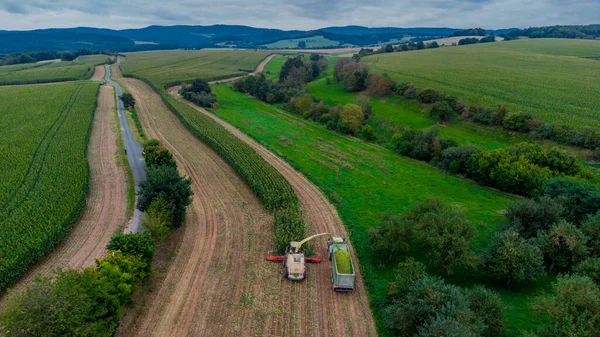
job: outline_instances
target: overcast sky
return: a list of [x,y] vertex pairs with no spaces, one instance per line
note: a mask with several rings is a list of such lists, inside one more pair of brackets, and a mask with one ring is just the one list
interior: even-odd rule
[[399,27],[482,27],[488,29],[553,25],[558,24],[583,24],[600,23],[600,0],[360,0],[167,0],[0,0],[0,29],[9,30],[86,26],[118,29],[144,27],[150,25],[167,25],[186,24],[190,25],[237,24],[268,28],[291,29],[314,29],[330,26],[361,25],[372,27],[394,26]]

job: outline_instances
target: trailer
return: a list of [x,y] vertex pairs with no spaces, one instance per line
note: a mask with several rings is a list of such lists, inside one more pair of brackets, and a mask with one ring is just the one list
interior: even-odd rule
[[354,290],[355,271],[352,259],[350,259],[352,274],[343,274],[338,272],[337,264],[335,258],[335,254],[339,249],[349,252],[349,248],[347,244],[345,244],[343,238],[339,237],[333,237],[333,239],[328,239],[328,251],[329,257],[332,262],[332,281],[334,290],[340,292],[350,292]]

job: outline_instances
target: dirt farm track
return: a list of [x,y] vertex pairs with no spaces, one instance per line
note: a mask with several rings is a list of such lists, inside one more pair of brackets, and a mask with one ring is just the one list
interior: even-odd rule
[[[194,200],[188,211],[186,222],[171,253],[173,257],[167,271],[152,279],[152,292],[125,316],[117,336],[377,336],[365,289],[360,276],[357,276],[357,289],[352,294],[338,294],[332,290],[330,261],[325,258],[322,263],[308,266],[307,281],[292,282],[283,278],[281,264],[265,261],[266,254],[272,247],[272,214],[265,210],[258,199],[235,172],[220,156],[190,133],[150,87],[138,80],[120,77],[120,73],[115,70],[114,77],[134,95],[142,124],[149,137],[160,139],[174,155],[182,173],[191,177]],[[296,191],[312,232],[330,232],[349,237],[335,209],[317,187],[283,161],[231,126],[217,119],[224,126],[251,146],[286,177]],[[322,257],[326,256],[326,239],[321,238],[314,243]],[[198,108],[198,113],[209,113]]]

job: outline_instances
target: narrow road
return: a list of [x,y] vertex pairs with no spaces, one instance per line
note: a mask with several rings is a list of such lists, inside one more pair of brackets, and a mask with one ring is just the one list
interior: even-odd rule
[[[143,155],[143,147],[134,139],[126,117],[126,111],[122,101],[117,97],[117,105],[119,120],[121,126],[122,136],[129,164],[134,178],[136,195],[138,193],[140,183],[146,179],[145,167],[145,163]],[[124,232],[126,233],[137,232],[141,231],[141,223],[143,219],[143,213],[136,208],[130,222]],[[122,90],[119,84],[115,82],[111,79],[111,70],[109,65],[105,65],[105,78],[108,83],[115,88],[117,96],[119,98],[122,94]]]

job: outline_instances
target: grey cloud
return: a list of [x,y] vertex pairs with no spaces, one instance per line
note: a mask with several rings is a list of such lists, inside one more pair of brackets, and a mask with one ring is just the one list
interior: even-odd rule
[[96,0],[0,0],[0,29],[28,29],[54,27],[90,26],[116,28],[147,26],[153,24],[167,25],[184,24],[241,24],[261,27],[291,29],[313,29],[334,25],[395,26],[406,27],[415,26],[482,27],[489,28],[524,27],[539,25],[600,23],[600,6],[597,0],[376,0],[369,1],[345,0],[171,0],[166,2],[157,0],[104,0],[100,3]]

